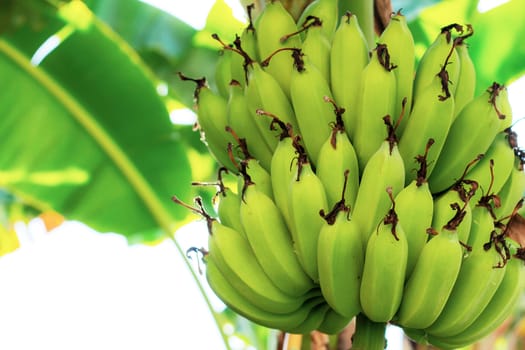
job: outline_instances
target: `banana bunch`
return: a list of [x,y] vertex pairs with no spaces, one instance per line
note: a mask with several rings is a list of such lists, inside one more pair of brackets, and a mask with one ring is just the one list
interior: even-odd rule
[[512,115],[505,86],[495,82],[475,96],[475,72],[466,41],[474,33],[470,25],[451,24],[443,27],[416,67],[414,41],[402,13],[393,13],[390,22],[374,47],[368,46],[356,16],[348,12],[339,18],[337,0],[314,0],[296,22],[279,0],[267,2],[259,16],[251,20],[242,33],[227,39],[214,35],[220,49],[215,79],[218,86],[210,87],[205,78],[195,79],[180,74],[181,79],[194,82],[198,124],[203,139],[220,166],[215,219],[205,212],[200,198],[194,207],[173,199],[206,219],[209,231],[208,248],[193,249],[204,257],[208,284],[232,310],[260,325],[293,333],[321,332],[339,333],[357,314],[375,323],[400,325],[414,340],[450,349],[473,343],[495,329],[510,314],[525,283],[522,268],[525,252],[512,234],[512,225],[522,204],[525,187],[524,152],[519,149],[511,125]]

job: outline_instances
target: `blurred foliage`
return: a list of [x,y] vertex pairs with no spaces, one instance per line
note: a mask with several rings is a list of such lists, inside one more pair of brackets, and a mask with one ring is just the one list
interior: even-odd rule
[[[26,23],[11,28],[0,37],[0,75],[8,88],[0,97],[0,132],[3,140],[3,151],[0,157],[0,185],[31,205],[43,211],[53,209],[72,219],[80,220],[97,230],[118,232],[127,236],[131,242],[156,240],[175,230],[188,216],[187,210],[172,203],[169,196],[176,194],[187,201],[190,197],[190,169],[184,143],[178,142],[182,137],[170,122],[166,104],[156,91],[157,78],[140,60],[135,51],[99,20],[79,1],[73,1],[52,12],[42,14],[43,27],[36,28]],[[54,34],[59,44],[40,62],[33,56],[39,47]]]

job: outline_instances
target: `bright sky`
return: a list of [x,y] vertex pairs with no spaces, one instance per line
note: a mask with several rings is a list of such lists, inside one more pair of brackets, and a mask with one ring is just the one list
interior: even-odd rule
[[[62,350],[114,350],[223,349],[222,341],[208,308],[182,258],[170,240],[153,247],[138,245],[129,246],[122,236],[114,234],[99,234],[79,223],[71,222],[47,234],[40,220],[33,220],[28,227],[21,225],[19,229],[22,246],[19,250],[0,259],[0,348],[11,350],[45,349]],[[214,0],[184,1],[147,0],[176,15],[198,28],[204,25],[205,17]],[[207,237],[203,223],[195,223],[179,232],[177,236],[183,250],[193,246],[205,246]],[[508,88],[515,119],[525,118],[525,106],[521,101],[525,87],[525,78]],[[401,349],[399,332],[394,328],[389,331],[389,349]],[[242,19],[242,10],[238,5],[238,0],[228,0],[228,4],[235,6],[235,12]],[[221,309],[223,304],[210,293],[211,300],[215,308]],[[525,123],[519,123],[515,128],[521,135],[525,135]],[[234,338],[232,345],[243,344]],[[204,288],[207,283],[201,278]]]

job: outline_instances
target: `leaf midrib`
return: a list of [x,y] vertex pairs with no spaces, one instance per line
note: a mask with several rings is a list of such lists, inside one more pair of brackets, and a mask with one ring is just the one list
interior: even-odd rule
[[[24,54],[4,39],[0,37],[0,52],[2,53],[31,77],[38,83],[45,88],[48,93],[60,103],[87,133],[91,136],[116,166],[134,190],[142,200],[144,204],[148,209],[151,215],[161,228],[170,236],[175,228],[173,218],[164,207],[148,182],[142,175],[122,149],[118,145],[98,123],[92,115],[51,77],[43,69],[33,66]],[[48,206],[27,194],[23,193],[22,196],[27,197],[40,208],[47,209]]]

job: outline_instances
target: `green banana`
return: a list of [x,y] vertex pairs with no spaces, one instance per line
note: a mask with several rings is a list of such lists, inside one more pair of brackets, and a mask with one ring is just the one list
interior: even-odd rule
[[[493,83],[485,92],[472,100],[463,108],[458,116],[453,121],[441,152],[437,160],[433,171],[429,176],[429,184],[433,193],[441,192],[451,186],[461,175],[466,164],[478,154],[486,152],[496,136],[502,122],[503,116],[498,109],[497,106],[503,86],[497,83]],[[468,143],[465,142],[465,131],[471,136]]]
[[[246,7],[246,12],[248,16],[248,25],[244,29],[238,39],[239,44],[244,52],[255,61],[259,59],[255,29],[252,16],[253,16],[254,4],[251,4]],[[232,80],[236,80],[243,88],[246,86],[247,80],[246,71],[244,65],[244,57],[240,55],[236,55],[232,53],[231,66],[231,74]]]
[[219,56],[216,63],[215,71],[214,75],[215,81],[216,86],[219,93],[224,99],[228,99],[229,93],[229,84],[233,76],[231,67],[233,59],[233,53],[229,50],[223,49],[219,51]]
[[291,123],[297,129],[297,125],[293,108],[287,96],[280,86],[276,79],[262,68],[261,64],[253,60],[242,48],[239,36],[234,40],[234,47],[230,47],[223,42],[216,34],[212,34],[213,38],[221,43],[226,50],[231,50],[238,54],[244,58],[244,66],[246,67],[247,83],[245,90],[248,108],[252,116],[255,120],[260,132],[263,136],[265,142],[272,151],[276,147],[277,139],[270,129],[270,121],[266,118],[260,118],[256,111],[261,109],[279,116],[280,119],[287,123]]
[[498,194],[501,206],[494,208],[495,217],[500,218],[510,214],[516,203],[524,196],[525,180],[525,175],[523,169],[523,160],[516,157],[509,177]]
[[464,30],[463,26],[454,23],[441,28],[440,32],[431,45],[427,49],[419,62],[416,72],[413,91],[413,98],[414,102],[418,100],[429,84],[431,84],[438,72],[442,75],[442,79],[447,82],[447,89],[445,95],[447,97],[454,94],[458,80],[460,68],[458,54],[454,47],[455,43],[452,31],[461,34]]
[[291,78],[290,85],[291,100],[295,111],[299,128],[294,128],[301,136],[309,156],[311,162],[317,161],[320,149],[330,134],[331,130],[329,124],[335,120],[331,105],[325,102],[325,98],[333,99],[331,93],[329,86],[319,70],[310,62],[308,57],[303,55],[301,51],[297,50],[293,53],[295,63]]
[[[367,42],[359,25],[357,17],[348,11],[342,18],[338,27],[334,35],[330,55],[330,78],[331,88],[336,103],[346,110],[343,118],[347,133],[352,141],[353,139],[357,121],[357,109],[359,93],[361,85],[361,73],[367,65],[369,61],[369,51]],[[350,63],[348,57],[352,57]]]
[[416,175],[412,166],[413,159],[424,149],[429,138],[433,139],[434,143],[428,154],[427,176],[430,176],[434,168],[436,160],[441,152],[451,125],[453,116],[454,102],[453,97],[445,98],[446,95],[442,87],[442,81],[440,77],[436,75],[432,81],[421,94],[420,98],[414,101],[414,106],[405,124],[405,128],[399,140],[399,150],[403,158],[405,165],[405,182],[409,183],[414,180]]
[[330,309],[329,305],[323,301],[312,308],[307,318],[299,325],[291,329],[288,333],[297,334],[308,334],[316,329],[320,326]]
[[205,78],[197,79],[189,78],[179,72],[178,75],[181,80],[194,82],[196,85],[194,96],[196,103],[198,123],[201,134],[201,138],[206,144],[210,152],[217,162],[233,173],[237,173],[237,169],[231,161],[227,151],[227,144],[233,141],[229,134],[225,131],[228,121],[227,104],[227,100],[212,91],[208,86]]
[[[296,32],[298,28],[293,18],[280,1],[277,0],[267,1],[264,9],[258,18],[255,24],[257,37],[257,46],[261,59],[274,54],[277,50],[285,48],[300,48],[301,44],[301,39],[297,36],[286,37],[287,34]],[[272,75],[277,81],[284,92],[290,97],[290,81],[293,68],[292,63],[289,56],[280,54],[273,57],[270,65],[266,68],[268,73]],[[282,116],[275,111],[266,108],[267,111],[274,113],[280,117]]]
[[406,273],[406,277],[409,278],[415,265],[420,253],[428,239],[428,235],[426,231],[432,225],[433,207],[433,198],[426,180],[426,172],[428,165],[427,159],[429,150],[434,143],[433,139],[429,139],[426,146],[424,154],[415,158],[420,165],[416,178],[407,186],[398,193],[395,198],[397,215],[407,237],[408,247],[408,255]]
[[244,138],[249,145],[249,151],[255,158],[259,160],[262,166],[267,170],[269,170],[272,156],[272,151],[265,142],[259,142],[263,137],[255,121],[249,111],[247,99],[245,95],[242,87],[236,80],[232,80],[230,84],[230,95],[228,101],[228,124],[232,130],[234,130],[240,138]]
[[438,318],[430,327],[426,328],[426,332],[435,337],[450,337],[459,334],[472,324],[477,318],[488,304],[495,293],[505,274],[506,265],[502,260],[499,247],[500,243],[492,236],[490,242],[486,244],[482,250],[473,251],[463,262],[461,266],[460,271],[449,298]]
[[255,306],[272,313],[285,314],[298,310],[301,306],[312,294],[307,293],[300,297],[288,295],[275,286],[266,274],[257,260],[251,247],[245,236],[232,228],[223,225],[211,217],[204,211],[201,198],[197,198],[196,202],[199,208],[193,208],[181,202],[178,198],[174,197],[174,201],[203,216],[207,221],[209,233],[208,248],[208,255],[215,263],[217,267],[232,286],[251,303]]
[[359,229],[353,221],[348,219],[350,209],[346,204],[344,192],[348,184],[348,171],[346,171],[344,184],[342,190],[342,198],[333,206],[331,211],[327,213],[321,213],[326,221],[320,229],[317,254],[319,277],[319,283],[324,297],[329,305],[339,314],[349,318],[356,316],[361,311],[359,289],[363,265],[364,257]]
[[472,222],[472,209],[470,204],[470,200],[473,195],[478,189],[477,183],[469,180],[461,180],[446,192],[434,198],[434,211],[432,221],[432,227],[442,228],[454,214],[455,210],[453,206],[455,202],[462,207],[465,206],[464,213],[464,217],[461,225],[457,229],[457,233],[459,241],[465,243],[468,241]]
[[388,137],[380,146],[376,152],[372,155],[363,172],[354,207],[352,211],[352,220],[356,222],[362,234],[362,241],[365,247],[370,234],[374,231],[391,204],[387,197],[384,194],[384,189],[391,186],[394,196],[398,194],[404,186],[405,181],[404,176],[405,173],[403,160],[398,150],[394,127],[390,123],[390,118],[384,118],[385,123],[388,127]]
[[301,46],[301,50],[305,56],[309,57],[309,61],[317,68],[328,83],[330,82],[330,55],[331,45],[329,41],[326,37],[323,31],[324,23],[317,17],[311,17],[310,22],[307,22],[307,34]]
[[298,158],[293,167],[294,175],[289,188],[289,202],[290,206],[289,211],[292,223],[291,231],[295,250],[303,267],[309,276],[317,283],[319,279],[317,253],[319,233],[324,221],[318,212],[327,208],[327,200],[325,190],[321,181],[314,172],[302,145],[295,141],[294,145],[298,154]]
[[396,322],[403,327],[421,329],[429,327],[439,316],[448,300],[460,270],[463,256],[463,250],[458,240],[457,229],[464,216],[464,206],[454,205],[456,213],[434,236],[422,249],[414,269],[404,288],[403,298],[397,316]]
[[340,193],[341,185],[344,179],[341,175],[344,174],[345,170],[349,170],[346,189],[344,196],[347,205],[353,207],[359,186],[359,168],[356,153],[345,131],[342,116],[346,110],[336,107],[334,101],[331,101],[335,108],[336,117],[336,121],[332,126],[332,130],[331,134],[320,149],[318,158],[316,162],[316,173],[322,182],[326,191],[329,208],[333,207],[339,200],[341,195]]
[[472,168],[468,173],[468,179],[478,182],[479,189],[472,197],[471,202],[476,203],[483,195],[487,195],[491,192],[498,193],[502,188],[510,174],[514,165],[514,151],[510,146],[507,140],[507,133],[501,132],[496,135],[494,140],[487,150],[482,159],[476,164]]
[[293,124],[294,130],[298,128],[294,111],[292,105],[285,93],[280,87],[274,77],[262,69],[259,64],[254,63],[249,66],[248,80],[248,84],[245,91],[250,112],[255,119],[260,131],[269,147],[273,151],[277,145],[278,139],[274,133],[270,129],[270,121],[266,118],[262,118],[256,113],[260,109],[275,114],[284,122]]
[[373,229],[367,244],[360,288],[360,299],[363,312],[372,322],[388,322],[394,317],[402,300],[408,250],[408,244],[403,229],[398,223],[392,189],[388,187],[387,192],[393,205],[383,220],[376,229]]
[[218,170],[218,180],[219,190],[215,196],[219,198],[219,202],[217,208],[217,213],[220,223],[231,228],[232,228],[245,235],[244,229],[243,229],[239,215],[240,205],[240,199],[238,195],[229,188],[225,186],[222,176],[223,172],[228,172],[226,168],[223,167]]
[[240,218],[247,238],[256,257],[263,269],[274,284],[285,293],[296,296],[301,296],[314,287],[312,280],[306,274],[302,268],[293,249],[291,235],[279,210],[271,198],[258,190],[258,186],[249,183],[244,194],[244,199],[240,205]]
[[397,96],[396,91],[396,81],[394,71],[395,66],[390,61],[389,53],[386,45],[382,44],[378,44],[372,52],[371,58],[368,64],[361,73],[361,86],[359,92],[357,111],[357,117],[352,141],[356,151],[361,171],[363,170],[371,156],[375,153],[387,135],[385,133],[382,118],[388,115],[391,118],[395,118],[394,114]]
[[324,36],[328,39],[329,43],[331,42],[337,27],[338,21],[338,6],[339,0],[314,0],[304,9],[301,15],[297,21],[298,25],[303,26],[308,20],[308,18],[312,16],[320,18],[323,24],[322,28],[322,32]]
[[[397,67],[395,70],[396,86],[396,99],[395,103],[394,116],[398,116],[402,114],[404,107],[402,102],[405,98],[409,111],[412,105],[412,92],[414,83],[415,65],[415,46],[412,34],[408,27],[406,17],[399,11],[391,16],[390,21],[377,41],[381,44],[386,44],[389,50],[390,57]],[[402,119],[399,124],[398,132],[402,135],[407,119]]]
[[214,260],[207,256],[206,259],[206,278],[211,288],[227,306],[237,313],[258,324],[266,327],[288,331],[302,324],[309,316],[312,309],[322,302],[322,298],[313,298],[306,301],[296,310],[290,313],[280,314],[273,313],[258,307],[249,301],[235,288],[231,285],[224,275],[218,268]]
[[350,323],[352,318],[346,317],[338,313],[333,309],[330,308],[325,315],[323,320],[317,328],[317,330],[325,334],[330,334],[330,335],[339,333]]
[[458,115],[465,105],[474,98],[476,82],[476,74],[474,65],[469,53],[469,49],[465,39],[469,36],[467,35],[455,39],[455,49],[457,53],[459,61],[459,74],[454,95],[455,104],[454,117]]
[[524,258],[523,249],[513,240],[506,238],[506,243],[509,247],[511,257],[507,264],[505,275],[493,297],[483,311],[473,323],[462,332],[454,336],[448,337],[445,339],[430,337],[430,342],[435,344],[436,340],[443,341],[458,348],[469,345],[485,337],[497,329],[511,314],[515,310],[517,302],[521,295],[522,291],[525,286],[525,276],[522,271]]
[[493,210],[494,206],[493,202],[497,200],[495,196],[491,195],[487,195],[482,197],[474,207],[472,210],[471,226],[467,244],[471,247],[472,251],[482,250],[485,243],[490,242],[491,235],[495,228],[494,223],[496,219]]
[[289,211],[290,204],[289,203],[290,198],[288,194],[290,184],[294,176],[292,169],[292,164],[295,157],[294,137],[291,124],[285,124],[276,117],[277,116],[269,115],[273,118],[272,123],[273,127],[276,123],[281,129],[280,139],[272,157],[270,173],[273,192],[273,196],[275,203],[281,212],[289,228],[291,229],[292,225],[291,217]]
[[513,114],[512,113],[512,108],[510,104],[508,93],[508,89],[503,85],[499,95],[499,97],[496,102],[496,107],[500,113],[500,117],[502,120],[500,127],[497,131],[504,131],[512,127]]
[[259,190],[271,198],[273,198],[273,190],[271,186],[271,177],[268,171],[261,165],[259,161],[252,156],[248,149],[248,145],[245,139],[239,137],[234,130],[229,127],[226,127],[226,131],[230,133],[237,143],[237,148],[240,152],[240,158],[238,163],[233,153],[233,146],[230,142],[228,146],[228,152],[232,163],[236,165],[238,172],[243,175],[237,178],[237,192],[242,200],[244,199],[244,195],[247,183],[248,183],[245,179],[249,179],[249,183],[254,183],[257,184]]

